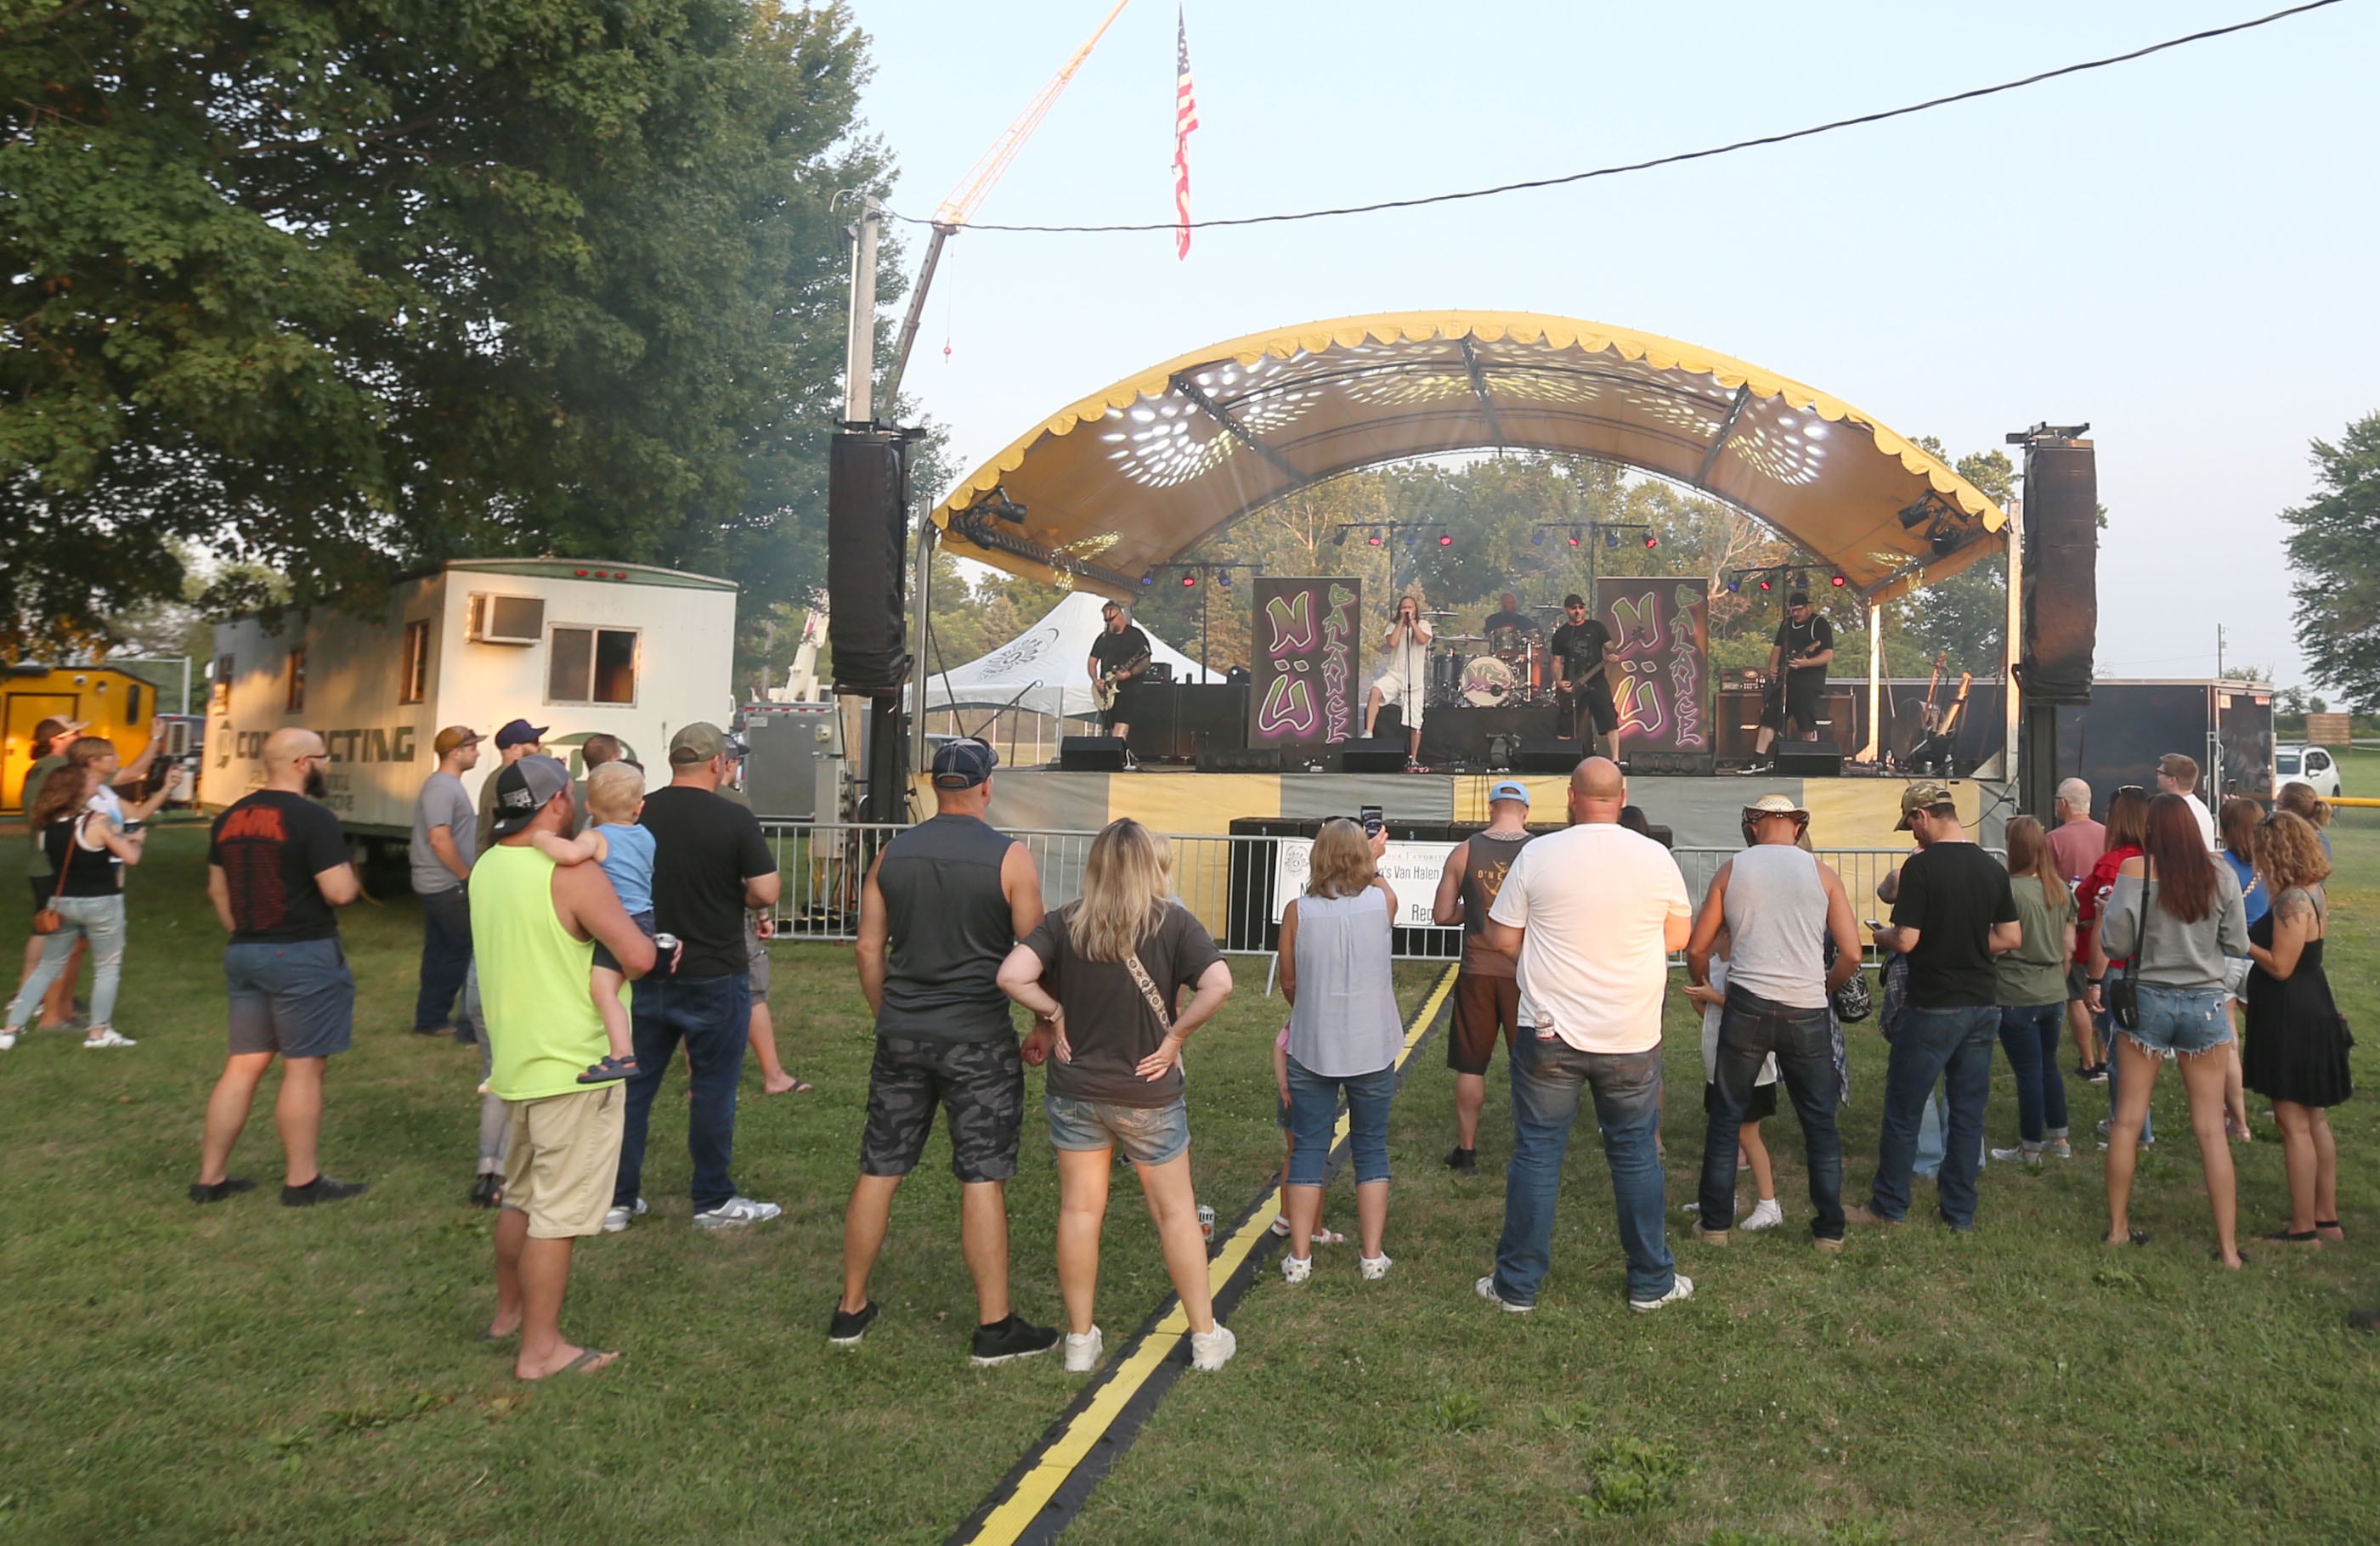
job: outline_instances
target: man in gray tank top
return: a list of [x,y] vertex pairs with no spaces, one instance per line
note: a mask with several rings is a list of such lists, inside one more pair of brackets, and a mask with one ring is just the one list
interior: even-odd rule
[[[1815,1246],[1825,1251],[1840,1251],[1846,1223],[1840,1198],[1842,1160],[1836,1114],[1838,1081],[1832,1057],[1829,996],[1861,968],[1862,950],[1852,910],[1836,872],[1799,846],[1810,816],[1788,796],[1767,793],[1742,809],[1746,849],[1722,864],[1710,884],[1686,950],[1690,980],[1707,984],[1714,946],[1723,928],[1730,936],[1726,984],[1699,1190],[1701,1215],[1693,1234],[1706,1245],[1724,1246],[1734,1222],[1739,1133],[1761,1066],[1771,1054],[1798,1115],[1805,1140]],[[1825,965],[1825,944],[1831,937],[1838,954],[1831,971]]]
[[1052,1036],[1038,1024],[1021,1049],[996,972],[1016,942],[1032,933],[1045,914],[1037,869],[1026,848],[985,822],[997,754],[980,740],[941,745],[931,763],[938,815],[893,837],[868,875],[855,953],[877,1033],[857,1182],[847,1205],[844,1231],[844,1290],[830,1319],[830,1343],[846,1347],[860,1343],[880,1310],[866,1290],[886,1233],[893,1193],[922,1154],[938,1106],[948,1112],[953,1172],[961,1184],[961,1246],[979,1303],[970,1359],[986,1366],[1048,1351],[1059,1334],[1014,1316],[1009,1298],[1004,1182],[1015,1174],[1024,1103],[1024,1065],[1042,1062]]
[[1515,858],[1533,835],[1524,828],[1531,798],[1524,784],[1506,779],[1489,791],[1489,827],[1454,848],[1449,855],[1434,899],[1433,920],[1440,927],[1462,924],[1464,938],[1448,1041],[1448,1067],[1454,1072],[1457,1142],[1443,1163],[1460,1175],[1476,1174],[1476,1132],[1485,1097],[1485,1080],[1500,1027],[1508,1053],[1518,1024],[1520,997],[1515,960],[1487,947],[1484,933],[1488,914]]

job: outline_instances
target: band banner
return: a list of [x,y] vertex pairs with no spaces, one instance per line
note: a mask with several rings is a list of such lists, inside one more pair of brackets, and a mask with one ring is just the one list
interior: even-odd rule
[[1251,634],[1257,649],[1250,701],[1249,746],[1259,749],[1314,750],[1354,738],[1361,727],[1357,700],[1361,582],[1355,578],[1258,578],[1253,582],[1255,614]]
[[1714,749],[1710,728],[1710,670],[1707,635],[1708,597],[1705,580],[1691,576],[1599,576],[1597,581],[1597,613],[1621,650],[1611,682],[1624,754],[1710,759]]

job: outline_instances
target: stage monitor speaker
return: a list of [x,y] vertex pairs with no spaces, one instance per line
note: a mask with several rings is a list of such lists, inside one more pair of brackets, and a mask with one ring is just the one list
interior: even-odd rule
[[1404,739],[1375,738],[1342,743],[1334,749],[1333,761],[1337,771],[1342,773],[1391,773],[1403,771],[1408,760],[1408,743]]
[[1580,744],[1575,739],[1524,736],[1520,739],[1515,759],[1516,771],[1526,774],[1572,774],[1584,758]]
[[1066,736],[1061,740],[1058,764],[1060,770],[1073,772],[1122,772],[1124,768],[1125,742],[1119,738],[1101,736]]
[[2096,624],[2095,563],[2098,541],[2095,446],[2086,440],[2036,442],[2028,448],[2022,514],[2025,542],[2020,681],[2027,702],[2047,705],[2077,705],[2090,702]]
[[830,441],[828,561],[829,634],[836,693],[883,698],[896,694],[907,678],[910,661],[905,640],[904,545],[906,527],[908,441],[899,435],[843,431]]
[[1775,771],[1780,776],[1804,778],[1837,778],[1842,775],[1844,755],[1840,743],[1828,741],[1779,741],[1773,747]]
[[1254,748],[1210,748],[1200,749],[1196,755],[1197,770],[1203,773],[1252,773],[1277,774],[1282,771],[1282,754],[1278,747]]

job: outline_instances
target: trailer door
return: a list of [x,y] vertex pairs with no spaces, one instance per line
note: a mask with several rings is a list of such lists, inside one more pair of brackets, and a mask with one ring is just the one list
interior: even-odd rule
[[0,809],[21,812],[35,791],[24,791],[22,786],[33,762],[48,753],[46,746],[35,746],[32,736],[42,719],[52,717],[72,720],[78,701],[76,694],[38,692],[6,694],[5,716],[5,754],[0,755]]

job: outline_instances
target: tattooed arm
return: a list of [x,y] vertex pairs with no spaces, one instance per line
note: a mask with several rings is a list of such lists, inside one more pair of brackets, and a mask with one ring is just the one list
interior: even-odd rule
[[2273,903],[2273,945],[2269,949],[2251,944],[2250,954],[2257,966],[2272,978],[2284,981],[2293,974],[2306,943],[2323,935],[2323,916],[2317,901],[2307,889],[2293,888],[2282,893]]

